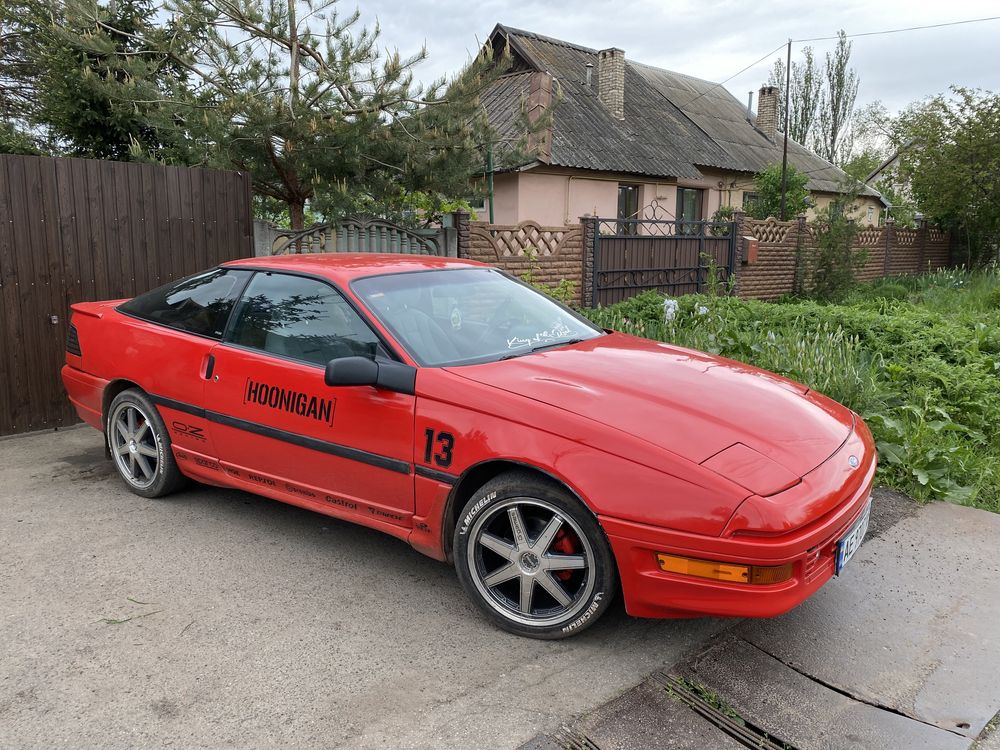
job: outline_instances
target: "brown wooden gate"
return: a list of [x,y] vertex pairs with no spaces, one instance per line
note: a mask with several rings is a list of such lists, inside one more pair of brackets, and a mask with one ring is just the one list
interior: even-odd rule
[[735,270],[735,224],[731,222],[659,220],[650,219],[596,219],[597,224],[593,244],[592,300],[595,305],[615,304],[646,290],[653,290],[672,295],[703,292],[710,284],[719,284],[724,288]]
[[63,363],[69,305],[77,301],[127,298],[223,261],[253,255],[249,175],[243,173],[105,161],[8,155],[0,155],[0,430],[1,435],[51,428],[78,421],[64,393],[59,372]]

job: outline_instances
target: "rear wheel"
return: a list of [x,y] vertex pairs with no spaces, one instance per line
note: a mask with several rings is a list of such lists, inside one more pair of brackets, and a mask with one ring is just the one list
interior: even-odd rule
[[165,425],[154,406],[142,392],[136,389],[127,389],[116,396],[109,409],[106,430],[110,450],[117,470],[131,491],[141,496],[151,498],[164,496],[176,490],[183,482],[183,477],[177,467],[171,448],[171,441]]
[[615,563],[604,534],[590,511],[561,487],[534,474],[517,472],[500,476],[483,486],[465,505],[455,533],[454,553],[457,572],[464,589],[486,614],[502,628],[516,634],[543,639],[555,639],[570,636],[592,625],[608,607],[617,587]]

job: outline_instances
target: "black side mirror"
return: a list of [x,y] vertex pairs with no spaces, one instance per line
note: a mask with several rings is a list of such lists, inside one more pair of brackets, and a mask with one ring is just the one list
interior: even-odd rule
[[360,356],[349,356],[331,360],[326,366],[325,381],[328,386],[359,386],[368,385],[373,386],[377,384],[379,365],[372,359]]
[[416,368],[397,362],[386,360],[379,361],[361,356],[350,356],[331,360],[326,366],[325,381],[328,386],[371,386],[411,395],[415,393]]

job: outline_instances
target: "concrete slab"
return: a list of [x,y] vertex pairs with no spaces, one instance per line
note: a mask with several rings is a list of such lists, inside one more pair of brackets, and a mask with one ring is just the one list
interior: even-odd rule
[[864,543],[839,579],[833,580],[802,606],[778,619],[743,622],[734,632],[786,664],[859,699],[974,738],[1000,708],[1000,562],[997,552],[1000,541],[1000,515],[945,503],[929,504]]
[[964,750],[972,744],[968,738],[849,698],[802,675],[738,637],[725,633],[719,642],[675,670],[678,674],[713,691],[743,718],[801,750],[868,750],[872,748],[906,748],[910,750]]
[[599,708],[579,723],[576,728],[602,750],[702,750],[706,748],[721,750],[738,750],[744,746],[704,719],[673,697],[659,684],[652,680],[648,680],[613,701]]

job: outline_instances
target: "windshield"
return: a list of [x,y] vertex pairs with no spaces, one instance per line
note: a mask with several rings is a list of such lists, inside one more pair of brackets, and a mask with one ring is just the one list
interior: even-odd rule
[[600,336],[603,332],[579,316],[538,292],[491,268],[468,268],[372,276],[355,280],[351,286],[364,303],[422,366],[458,365],[488,362],[525,354],[541,349]]

